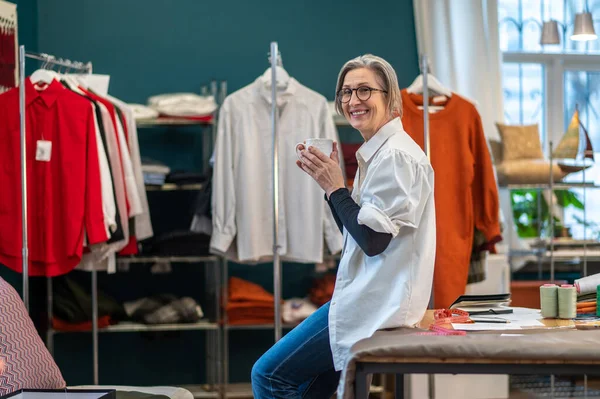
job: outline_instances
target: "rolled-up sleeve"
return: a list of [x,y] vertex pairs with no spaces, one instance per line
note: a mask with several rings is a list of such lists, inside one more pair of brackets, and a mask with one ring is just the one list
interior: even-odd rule
[[369,227],[377,232],[388,233],[395,237],[400,233],[401,228],[405,227],[412,228],[418,228],[426,200],[433,190],[433,184],[426,164],[421,164],[401,151],[395,149],[391,149],[382,153],[372,164],[365,179],[368,179],[370,188],[360,199],[361,208],[358,217],[358,222]]

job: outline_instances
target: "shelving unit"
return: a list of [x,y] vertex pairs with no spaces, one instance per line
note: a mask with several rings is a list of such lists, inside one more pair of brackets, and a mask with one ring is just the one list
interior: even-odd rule
[[181,185],[170,183],[166,183],[160,186],[154,185],[145,185],[146,191],[198,191],[202,189],[203,185],[199,183],[191,184],[181,184]]
[[[577,182],[555,182],[552,174],[552,170],[549,170],[549,182],[541,184],[509,184],[503,188],[510,190],[535,190],[539,192],[548,191],[551,199],[548,207],[550,214],[550,234],[546,241],[540,247],[523,250],[509,248],[509,263],[514,257],[532,256],[536,258],[538,266],[538,278],[541,280],[543,276],[543,263],[550,262],[550,280],[554,282],[554,262],[570,262],[583,264],[582,274],[587,276],[587,261],[600,261],[600,247],[593,249],[589,249],[590,242],[586,239],[585,234],[580,246],[574,246],[568,249],[558,249],[554,248],[561,245],[554,236],[554,211],[553,196],[555,190],[584,189],[584,224],[587,220],[585,209],[586,204],[585,197],[585,190],[590,189],[600,189],[600,185],[590,182],[585,181],[585,170],[583,173],[583,181]],[[541,196],[538,197],[538,239],[541,239],[542,233],[540,227],[542,217],[541,204]],[[549,142],[549,153],[552,154],[553,143]],[[552,168],[552,155],[550,157],[550,168]],[[511,230],[508,234],[514,234]],[[512,214],[508,217],[513,217]]]
[[[202,292],[211,297],[214,302],[214,320],[203,319],[195,323],[175,323],[151,325],[131,322],[124,322],[91,331],[96,343],[98,333],[137,333],[187,331],[196,331],[204,334],[205,340],[206,384],[189,386],[197,398],[217,398],[222,397],[222,355],[222,329],[218,321],[221,319],[221,285],[220,276],[221,258],[216,256],[142,256],[118,256],[116,260],[118,265],[137,265],[157,263],[204,264],[205,286]],[[190,127],[196,126],[202,128],[203,162],[207,167],[216,136],[217,116],[216,110],[211,121],[199,121],[174,118],[161,118],[135,121],[139,129],[149,128]],[[48,315],[50,327],[47,331],[47,344],[50,354],[54,354],[54,339],[56,335],[83,333],[90,333],[90,331],[63,331],[52,328],[53,308],[52,280],[47,278],[48,298]],[[161,186],[145,185],[146,192],[191,191],[202,190],[203,184],[173,184],[169,183]],[[98,347],[94,344],[94,385],[98,385]],[[97,291],[97,280],[92,272],[93,313],[97,314],[97,301],[95,295]],[[211,94],[217,98],[217,82],[211,82]],[[226,90],[226,84],[222,81],[221,90]],[[224,97],[224,92],[220,94]]]
[[156,127],[161,126],[193,126],[197,125],[204,126],[208,126],[215,125],[214,119],[209,121],[196,120],[192,120],[179,118],[154,118],[152,119],[140,119],[136,120],[137,127],[140,128]]
[[[221,327],[217,321],[221,319],[220,295],[221,291],[220,271],[221,259],[215,256],[129,256],[117,258],[117,264],[147,264],[157,262],[186,263],[203,263],[205,272],[205,292],[214,295],[215,321],[201,320],[195,323],[174,323],[150,325],[132,322],[123,322],[98,329],[97,333],[134,333],[178,331],[204,331],[205,339],[207,382],[202,389],[196,389],[197,398],[219,398],[222,385],[221,363],[222,343]],[[54,336],[61,334],[71,334],[90,333],[90,331],[63,331],[50,327],[47,331],[47,344],[49,352],[54,356]],[[49,326],[52,326],[53,312],[53,297],[49,294],[48,305]],[[52,280],[48,279],[48,292],[52,294]]]
[[[163,331],[185,331],[208,330],[216,330],[219,328],[217,323],[212,323],[205,321],[194,323],[167,324],[153,325],[149,325],[138,323],[125,322],[98,329],[100,333],[111,333],[134,332]],[[70,333],[76,333],[80,331],[70,332],[72,331],[65,331],[53,329],[53,334]]]
[[[197,398],[217,398],[222,397],[223,382],[222,375],[222,365],[223,337],[219,321],[221,317],[221,271],[222,263],[220,257],[210,255],[204,256],[156,256],[143,254],[139,256],[118,257],[118,263],[127,266],[139,264],[166,263],[191,264],[205,264],[205,292],[210,293],[214,301],[214,321],[202,320],[196,323],[184,323],[147,326],[134,323],[124,323],[114,326],[107,327],[103,332],[134,332],[157,331],[203,331],[205,335],[205,340],[207,380],[205,384],[182,385],[187,389]],[[210,121],[192,120],[177,118],[159,118],[140,120],[135,121],[139,129],[161,128],[173,128],[196,127],[201,128],[203,169],[207,170],[215,143],[218,115],[218,108],[213,114]],[[200,191],[204,185],[199,183],[187,184],[180,184],[166,183],[160,186],[152,185],[145,185],[147,192]],[[214,80],[210,86],[210,93],[218,104],[222,103],[226,93],[227,87],[226,82],[221,82],[220,88]]]
[[[600,185],[597,185],[593,183],[575,182],[562,182],[558,183],[554,183],[552,186],[553,190],[562,190],[576,188],[590,188],[599,189]],[[530,190],[549,190],[549,184],[507,184],[506,188],[513,190],[515,189]]]

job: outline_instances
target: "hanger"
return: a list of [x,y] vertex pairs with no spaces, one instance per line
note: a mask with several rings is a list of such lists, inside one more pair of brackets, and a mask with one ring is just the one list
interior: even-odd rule
[[[288,83],[289,85],[290,76],[287,72],[283,67],[280,52],[277,56],[276,75],[277,80],[276,84],[278,89],[283,90],[287,89]],[[263,74],[261,77],[261,81],[268,87],[272,86],[271,85],[271,80],[272,70],[270,66]]]
[[46,60],[40,69],[36,70],[30,77],[32,84],[41,86],[45,85],[49,85],[54,79],[59,79],[59,75],[55,71],[48,69],[46,69],[49,64],[51,64],[51,61],[54,57],[46,55]]
[[65,71],[60,74],[61,83],[65,85],[73,91],[81,94],[82,93],[78,86],[80,85],[77,80],[71,75],[69,73],[72,68],[78,68],[78,62],[71,62],[69,59],[64,62],[68,65],[65,66]]
[[[433,76],[433,75],[429,73],[427,74],[428,86],[428,90],[436,94],[441,95],[448,97],[452,97],[452,91],[441,84],[438,79]],[[417,94],[423,94],[423,76],[421,73],[407,89],[407,92]]]

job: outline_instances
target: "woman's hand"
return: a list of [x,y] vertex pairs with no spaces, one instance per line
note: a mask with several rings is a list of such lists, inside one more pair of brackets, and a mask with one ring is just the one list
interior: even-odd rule
[[330,158],[315,147],[309,147],[307,151],[303,145],[299,145],[301,160],[297,160],[296,163],[301,169],[312,177],[326,193],[328,198],[335,191],[340,188],[345,188],[344,180],[342,171],[339,165],[339,157],[336,141],[333,144],[333,149]]

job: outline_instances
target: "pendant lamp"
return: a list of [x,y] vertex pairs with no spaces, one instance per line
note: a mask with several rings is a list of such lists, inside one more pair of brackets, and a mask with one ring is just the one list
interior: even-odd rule
[[547,45],[560,44],[560,40],[558,28],[558,24],[556,20],[550,20],[543,23],[542,29],[542,33],[540,41],[540,45]]
[[581,13],[577,13],[575,17],[575,21],[573,35],[571,36],[571,40],[578,41],[589,41],[597,39],[597,36],[594,28],[592,14],[588,12]]

